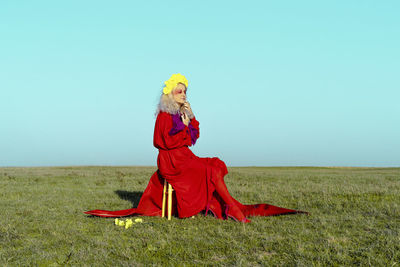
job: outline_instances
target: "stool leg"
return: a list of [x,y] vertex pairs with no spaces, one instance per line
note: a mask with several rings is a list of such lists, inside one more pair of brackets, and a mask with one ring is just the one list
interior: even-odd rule
[[165,217],[165,206],[166,202],[167,186],[167,182],[164,178],[163,196],[162,201],[162,217]]
[[172,210],[172,192],[173,190],[171,184],[168,184],[168,220],[171,220]]

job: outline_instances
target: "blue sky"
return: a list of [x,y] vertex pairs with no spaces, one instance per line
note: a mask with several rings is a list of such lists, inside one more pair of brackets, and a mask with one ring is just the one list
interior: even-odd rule
[[200,157],[219,157],[229,166],[400,166],[400,22],[398,1],[242,1],[10,1],[0,2],[0,166],[119,165],[156,165],[157,151],[152,144],[156,108],[163,84],[173,73],[182,73],[189,80],[188,99],[200,124],[200,137],[192,151]]

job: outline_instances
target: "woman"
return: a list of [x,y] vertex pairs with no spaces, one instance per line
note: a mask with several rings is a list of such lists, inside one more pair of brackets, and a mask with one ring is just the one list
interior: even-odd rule
[[186,98],[188,83],[187,79],[181,74],[173,74],[170,79],[166,81],[156,113],[157,117],[155,125],[153,144],[159,151],[157,162],[158,169],[152,176],[149,183],[142,196],[137,208],[118,211],[92,210],[84,213],[104,217],[115,217],[126,216],[135,214],[149,216],[161,216],[163,182],[165,178],[174,189],[173,213],[180,218],[190,217],[204,210],[207,214],[210,210],[218,219],[231,218],[237,221],[245,223],[251,222],[245,216],[265,216],[304,212],[286,209],[266,204],[250,205],[243,205],[230,195],[224,182],[224,177],[228,172],[225,163],[216,157],[211,158],[207,157],[203,158],[196,156],[188,147],[194,145],[199,137],[199,123],[196,119],[189,103]]

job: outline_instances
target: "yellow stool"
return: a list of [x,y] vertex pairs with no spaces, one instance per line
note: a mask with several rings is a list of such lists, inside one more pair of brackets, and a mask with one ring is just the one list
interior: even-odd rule
[[[172,212],[172,193],[174,189],[172,188],[171,184],[170,184],[164,179],[163,197],[162,202],[162,217],[165,217],[165,209],[166,199],[166,195],[168,195],[168,204],[167,202],[168,208],[167,212],[168,220],[171,220]],[[167,189],[168,186],[168,191]]]

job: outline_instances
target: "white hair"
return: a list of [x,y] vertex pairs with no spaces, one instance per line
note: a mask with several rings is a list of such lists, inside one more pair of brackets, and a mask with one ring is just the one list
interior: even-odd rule
[[160,100],[157,106],[156,113],[155,111],[155,116],[157,116],[158,115],[160,111],[166,112],[170,114],[176,114],[180,110],[180,106],[174,99],[172,95],[172,93],[167,94],[162,93],[160,97]]

